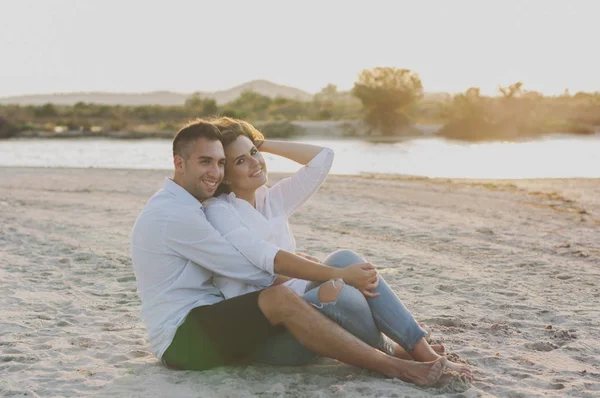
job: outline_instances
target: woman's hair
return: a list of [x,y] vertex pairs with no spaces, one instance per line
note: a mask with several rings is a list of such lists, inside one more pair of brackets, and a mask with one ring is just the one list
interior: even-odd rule
[[[252,144],[256,144],[256,140],[264,140],[264,135],[251,124],[245,121],[228,117],[219,117],[211,120],[211,123],[217,127],[221,135],[220,139],[224,148],[225,148],[236,140],[239,136],[244,136],[251,140]],[[213,196],[218,196],[221,194],[231,192],[229,185],[221,183]]]
[[240,136],[245,136],[250,139],[254,144],[256,140],[264,140],[264,135],[251,124],[245,121],[228,117],[219,117],[211,120],[211,123],[217,127],[221,134],[220,140],[225,148]]

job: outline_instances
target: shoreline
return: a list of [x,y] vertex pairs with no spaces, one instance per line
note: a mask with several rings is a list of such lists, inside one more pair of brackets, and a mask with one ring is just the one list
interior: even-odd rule
[[[600,182],[600,177],[564,177],[514,178],[480,178],[458,177],[434,177],[406,174],[377,173],[369,172],[362,172],[358,174],[343,174],[329,173],[328,177],[350,178],[384,180],[399,181],[426,181],[440,183],[462,183],[470,185],[505,185],[518,182],[533,182],[538,181],[555,182],[572,181],[576,182],[587,181],[596,181]],[[49,170],[65,171],[72,170],[83,171],[87,170],[92,171],[100,171],[105,170],[108,172],[164,172],[168,174],[172,173],[172,169],[146,168],[129,168],[91,167],[39,166],[5,165],[0,165],[0,169]],[[269,176],[277,180],[293,174],[293,172],[269,172]]]
[[[381,175],[353,176],[331,175],[314,197],[290,219],[299,250],[321,258],[337,248],[351,248],[378,266],[378,270],[418,320],[431,328],[434,341],[444,344],[451,357],[470,363],[476,379],[471,386],[458,383],[449,388],[427,390],[324,359],[310,366],[283,368],[257,365],[221,368],[205,372],[176,372],[166,369],[152,356],[142,321],[128,248],[131,228],[143,205],[169,175],[169,170],[0,167],[0,368],[6,376],[0,380],[0,395],[105,396],[277,396],[281,395],[306,396],[321,390],[324,396],[456,396],[457,392],[470,396],[593,396],[600,388],[600,179],[473,180]],[[288,173],[271,173],[272,184]]]

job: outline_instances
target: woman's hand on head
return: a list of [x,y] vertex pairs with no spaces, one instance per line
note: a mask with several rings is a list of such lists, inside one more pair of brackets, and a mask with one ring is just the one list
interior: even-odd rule
[[379,294],[372,291],[377,288],[379,281],[378,274],[374,265],[370,263],[361,263],[359,264],[353,264],[340,270],[341,276],[344,282],[358,289],[365,297],[370,298],[379,296]]

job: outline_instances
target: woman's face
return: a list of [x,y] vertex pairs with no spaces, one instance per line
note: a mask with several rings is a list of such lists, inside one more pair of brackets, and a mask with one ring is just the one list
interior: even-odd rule
[[263,157],[250,139],[244,136],[239,136],[237,139],[225,148],[226,163],[225,172],[225,179],[230,186],[232,192],[251,191],[256,190],[267,182],[267,171],[265,162]]

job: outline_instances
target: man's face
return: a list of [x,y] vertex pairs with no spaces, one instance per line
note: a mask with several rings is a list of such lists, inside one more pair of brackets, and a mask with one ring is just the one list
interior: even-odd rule
[[191,151],[185,160],[180,157],[176,157],[175,164],[177,171],[182,174],[183,188],[199,200],[202,201],[211,197],[223,179],[224,174],[225,156],[223,147],[220,141],[216,140],[210,140],[203,138],[198,138],[191,146]]

